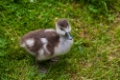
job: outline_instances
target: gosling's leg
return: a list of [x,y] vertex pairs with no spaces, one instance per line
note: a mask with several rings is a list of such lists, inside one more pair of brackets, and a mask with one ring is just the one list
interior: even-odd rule
[[51,59],[52,62],[56,62],[60,60],[60,57],[58,56],[56,57]]
[[38,62],[37,57],[38,57],[38,53],[36,53],[35,56],[35,65],[38,66]]

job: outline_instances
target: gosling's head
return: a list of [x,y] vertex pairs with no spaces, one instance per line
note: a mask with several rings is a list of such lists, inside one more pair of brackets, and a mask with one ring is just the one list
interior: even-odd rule
[[56,30],[59,35],[65,37],[67,39],[72,40],[72,36],[70,35],[71,27],[67,19],[61,19],[57,21],[56,24]]

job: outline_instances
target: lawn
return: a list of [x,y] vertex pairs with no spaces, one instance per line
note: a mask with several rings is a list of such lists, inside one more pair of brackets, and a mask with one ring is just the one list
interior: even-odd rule
[[[1,0],[0,3],[0,80],[119,80],[120,78],[120,6],[120,1],[116,0],[116,3],[111,2],[114,7],[113,7],[109,4],[110,7],[106,7],[107,3],[103,2],[108,0],[101,0],[104,6],[100,7],[100,10],[99,8],[95,8],[94,4],[86,3],[90,1],[90,0],[86,0],[87,2],[83,0],[79,1],[80,0],[65,0],[67,1],[61,0],[56,1],[54,0],[43,0],[45,1],[39,0],[5,0],[7,1]],[[24,35],[26,33],[30,31],[38,29],[55,28],[55,23],[58,19],[62,19],[60,18],[66,18],[68,19],[70,23],[72,28],[72,32],[71,33],[74,39],[74,43],[70,52],[65,55],[61,56],[59,61],[54,64],[46,64],[48,71],[46,74],[41,74],[39,69],[34,66],[34,57],[33,57],[26,51],[22,48],[20,47],[19,42],[20,37]],[[29,1],[34,1],[32,2]]]

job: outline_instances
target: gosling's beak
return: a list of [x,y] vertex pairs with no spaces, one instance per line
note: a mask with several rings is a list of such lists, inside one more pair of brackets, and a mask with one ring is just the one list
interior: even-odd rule
[[72,36],[71,36],[70,32],[66,32],[66,37],[68,40],[72,40]]

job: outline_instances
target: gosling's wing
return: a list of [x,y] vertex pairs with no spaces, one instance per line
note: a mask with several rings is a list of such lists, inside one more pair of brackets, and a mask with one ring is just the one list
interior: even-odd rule
[[38,30],[30,32],[24,35],[21,39],[21,43],[22,47],[24,47],[30,52],[37,53],[42,49],[43,49],[45,53],[49,53],[50,55],[54,54],[54,50],[55,46],[57,46],[59,43],[60,36],[55,32],[57,31],[51,30],[47,30],[49,29],[45,30]]
[[27,51],[35,53],[37,53],[37,52],[41,47],[42,49],[43,44],[41,40],[39,39],[45,36],[44,34],[44,30],[34,30],[36,31],[32,31],[28,33],[21,37],[20,42],[21,46],[27,49]]

